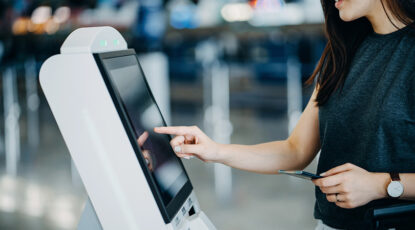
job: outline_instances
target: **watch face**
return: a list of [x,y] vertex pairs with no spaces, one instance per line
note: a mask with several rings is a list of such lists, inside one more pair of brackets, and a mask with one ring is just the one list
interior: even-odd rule
[[398,181],[392,181],[388,186],[387,191],[389,195],[390,196],[395,198],[400,197],[403,193],[403,185]]

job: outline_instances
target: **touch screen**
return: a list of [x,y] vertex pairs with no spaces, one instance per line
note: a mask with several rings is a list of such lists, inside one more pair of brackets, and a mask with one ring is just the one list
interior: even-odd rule
[[166,207],[173,198],[188,180],[187,176],[181,164],[170,146],[170,139],[168,135],[153,133],[153,128],[159,126],[165,126],[165,124],[158,107],[149,91],[141,69],[135,55],[131,55],[105,59],[104,58],[103,63],[109,74],[113,86],[121,98],[122,104],[133,127],[134,131],[135,137],[152,176],[161,194],[163,202]]

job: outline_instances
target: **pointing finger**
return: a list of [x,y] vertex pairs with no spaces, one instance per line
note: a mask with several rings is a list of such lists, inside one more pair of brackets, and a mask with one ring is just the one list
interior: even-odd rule
[[170,126],[168,127],[158,127],[154,128],[154,130],[156,133],[167,134],[175,135],[179,135],[183,136],[190,135],[196,136],[198,129],[197,131],[197,127],[193,126]]

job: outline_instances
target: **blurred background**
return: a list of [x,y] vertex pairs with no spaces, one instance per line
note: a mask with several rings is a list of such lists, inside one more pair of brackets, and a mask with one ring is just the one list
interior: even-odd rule
[[[0,0],[0,229],[75,229],[84,206],[87,195],[40,87],[38,83],[38,75],[41,64],[50,56],[59,53],[61,45],[70,32],[80,27],[109,25],[120,31],[130,47],[135,49],[159,104],[168,123],[172,125],[197,125],[216,141],[223,143],[254,144],[286,138],[296,123],[309,98],[314,86],[307,86],[303,83],[311,75],[325,45],[322,10],[319,0],[70,0]],[[316,222],[313,217],[314,187],[311,182],[286,176],[260,175],[233,169],[220,165],[208,164],[193,159],[184,161],[202,208],[219,230],[268,229],[314,229]],[[316,164],[314,160],[306,170],[315,172]]]

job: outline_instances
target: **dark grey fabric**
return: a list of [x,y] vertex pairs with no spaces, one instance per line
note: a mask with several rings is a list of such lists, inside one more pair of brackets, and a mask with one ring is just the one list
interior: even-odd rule
[[[321,152],[317,172],[321,173],[340,165],[349,162],[372,172],[415,172],[415,31],[412,27],[407,27],[387,35],[370,34],[360,46],[355,55],[343,89],[333,94],[327,103],[319,108],[319,113]],[[365,214],[368,209],[374,206],[385,205],[402,202],[398,200],[386,199],[373,201],[364,206],[353,209],[343,209],[327,201],[326,196],[316,187],[316,200],[314,216],[333,228],[352,229],[367,229],[367,222],[365,222]]]

